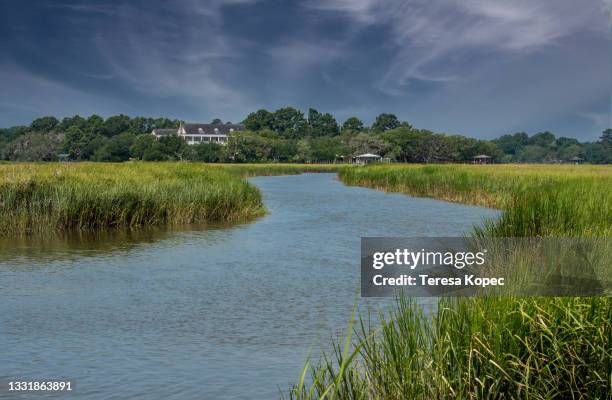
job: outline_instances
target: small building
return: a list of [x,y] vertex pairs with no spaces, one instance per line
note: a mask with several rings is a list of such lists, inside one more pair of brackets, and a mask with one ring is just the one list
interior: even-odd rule
[[372,162],[377,162],[382,160],[382,156],[370,153],[368,153],[364,154],[358,155],[354,157],[354,162],[357,164],[368,164]]
[[582,164],[584,161],[585,160],[579,157],[573,157],[568,160],[568,161],[573,164]]
[[473,163],[476,164],[488,164],[492,163],[493,160],[492,157],[485,154],[481,154],[473,157]]
[[232,131],[245,131],[245,126],[241,124],[212,124],[184,123],[182,121],[177,129],[155,129],[151,132],[157,139],[168,136],[177,135],[185,140],[187,144],[193,145],[203,143],[211,143],[226,144],[228,140],[228,136]]

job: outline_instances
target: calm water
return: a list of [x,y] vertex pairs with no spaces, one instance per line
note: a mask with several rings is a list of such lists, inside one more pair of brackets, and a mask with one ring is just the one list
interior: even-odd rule
[[[250,180],[262,190],[270,214],[254,223],[222,228],[172,230],[152,229],[134,233],[107,233],[93,237],[43,238],[35,240],[5,240],[0,243],[0,382],[12,379],[72,379],[76,390],[67,398],[106,399],[145,398],[174,399],[274,398],[297,378],[311,346],[315,353],[328,345],[331,339],[343,334],[359,289],[359,252],[361,236],[449,236],[467,233],[472,226],[496,215],[492,210],[344,186],[331,174],[306,174],[298,176],[260,177]],[[360,306],[379,308],[390,304],[388,299],[371,299]]]

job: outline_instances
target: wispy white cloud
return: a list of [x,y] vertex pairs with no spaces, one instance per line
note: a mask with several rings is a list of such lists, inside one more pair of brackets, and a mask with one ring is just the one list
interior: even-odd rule
[[156,9],[150,13],[146,8],[125,4],[117,8],[114,24],[103,24],[95,29],[94,42],[105,60],[111,73],[130,87],[148,96],[169,97],[180,97],[198,108],[214,113],[222,113],[237,107],[244,108],[248,100],[244,92],[234,87],[228,76],[232,62],[239,62],[241,45],[240,41],[228,39],[223,30],[223,20],[220,16],[223,7],[227,5],[245,3],[251,0],[215,0],[207,2],[191,0],[167,4],[165,10]]
[[299,76],[317,66],[324,66],[332,63],[340,58],[344,55],[344,49],[336,44],[322,41],[314,42],[301,41],[293,41],[270,47],[266,49],[267,54],[271,57],[271,62],[283,75],[290,76]]
[[413,79],[437,80],[456,79],[444,67],[443,58],[460,57],[469,50],[505,53],[532,52],[547,46],[555,45],[568,36],[581,31],[594,31],[606,35],[608,31],[607,18],[602,11],[605,5],[603,0],[586,3],[572,0],[521,0],[517,1],[467,0],[434,1],[420,0],[359,0],[354,2],[346,0],[312,0],[305,5],[319,11],[340,13],[352,18],[355,23],[363,26],[376,25],[387,28],[392,34],[391,38],[396,54],[389,63],[387,70],[377,84],[381,90],[394,94],[402,93],[400,88]]

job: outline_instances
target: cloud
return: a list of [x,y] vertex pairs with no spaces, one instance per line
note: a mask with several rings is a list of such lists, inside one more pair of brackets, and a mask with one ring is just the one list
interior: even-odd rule
[[[45,115],[61,116],[78,114],[82,115],[101,114],[111,114],[120,110],[128,109],[128,105],[115,99],[107,99],[69,86],[63,83],[34,74],[28,72],[14,64],[3,62],[0,66],[0,87],[2,87],[2,95],[0,103],[0,114],[3,119],[10,121],[22,121],[26,123],[34,117]],[[35,96],[23,96],[28,93],[35,93]],[[12,123],[0,125],[9,127]]]
[[266,49],[267,54],[271,57],[272,64],[281,71],[284,75],[292,77],[301,76],[308,71],[317,66],[324,66],[332,63],[344,55],[344,51],[340,46],[322,41],[317,42],[295,41],[280,44]]
[[145,3],[138,5],[132,3],[118,6],[112,24],[105,21],[95,28],[93,41],[106,63],[111,74],[144,95],[160,97],[180,97],[191,102],[195,108],[205,109],[214,113],[220,113],[236,107],[244,107],[248,101],[244,93],[233,86],[230,78],[232,62],[240,62],[241,41],[230,40],[224,35],[223,20],[220,16],[223,6],[244,3],[248,0],[231,0],[203,2],[190,0],[168,4],[161,8],[148,9]]
[[612,125],[610,118],[610,114],[602,112],[585,111],[576,113],[577,116],[583,118],[591,123],[598,128],[606,128]]
[[430,80],[435,81],[455,79],[456,74],[449,74],[447,64],[463,59],[468,64],[475,51],[503,54],[518,54],[536,51],[547,46],[555,45],[568,36],[583,31],[593,31],[603,35],[608,34],[608,20],[602,10],[605,5],[602,0],[588,3],[571,0],[527,0],[517,1],[467,0],[434,1],[420,0],[359,0],[354,2],[346,0],[312,0],[305,5],[316,11],[338,13],[349,17],[364,29],[374,25],[388,29],[391,34],[391,44],[395,54],[389,63],[387,70],[376,84],[379,89],[391,94],[403,94],[403,88],[413,80]]

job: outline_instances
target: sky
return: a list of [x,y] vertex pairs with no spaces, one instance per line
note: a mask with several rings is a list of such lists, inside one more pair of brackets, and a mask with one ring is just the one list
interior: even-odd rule
[[332,114],[341,122],[353,115],[369,124],[380,112],[389,112],[419,128],[483,138],[520,131],[531,133],[548,130],[558,135],[594,141],[611,123],[612,50],[610,0],[221,0],[37,1],[0,0],[0,128],[27,123],[38,116],[101,115],[162,116],[195,122],[208,122],[216,117],[238,123],[251,111],[293,106],[307,112],[309,107]]

